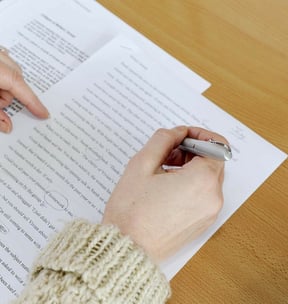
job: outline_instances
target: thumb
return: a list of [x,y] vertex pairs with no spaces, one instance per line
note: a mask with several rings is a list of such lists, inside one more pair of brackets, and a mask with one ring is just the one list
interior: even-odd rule
[[172,150],[178,146],[188,134],[188,127],[183,126],[179,126],[172,129],[158,129],[145,145],[136,155],[134,158],[136,158],[135,162],[138,162],[139,169],[143,172],[147,172],[148,174],[155,173],[168,157]]

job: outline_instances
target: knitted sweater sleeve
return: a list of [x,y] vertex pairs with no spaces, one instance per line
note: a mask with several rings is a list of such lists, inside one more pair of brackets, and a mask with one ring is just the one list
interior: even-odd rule
[[169,284],[156,265],[151,262],[144,252],[127,237],[122,236],[117,228],[109,226],[94,225],[79,219],[67,225],[50,243],[40,255],[35,264],[28,283],[21,295],[13,304],[21,304],[25,303],[34,304],[62,304],[81,303],[90,304],[94,303],[109,304],[139,304],[157,304],[165,303],[170,294]]

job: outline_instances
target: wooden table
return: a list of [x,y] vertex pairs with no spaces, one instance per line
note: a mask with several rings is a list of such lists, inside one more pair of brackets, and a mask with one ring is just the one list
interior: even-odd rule
[[[212,86],[204,95],[272,143],[287,153],[288,145],[288,0],[167,0],[99,0],[99,2],[175,57],[212,83]],[[189,262],[172,281],[173,296],[168,304],[205,303],[270,303],[277,304],[288,303],[288,162],[286,161],[247,201]]]

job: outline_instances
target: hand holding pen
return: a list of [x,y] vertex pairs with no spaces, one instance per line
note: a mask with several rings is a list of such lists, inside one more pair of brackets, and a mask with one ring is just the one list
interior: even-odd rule
[[[174,253],[184,245],[197,237],[213,223],[222,207],[223,201],[222,185],[224,177],[224,161],[216,160],[210,157],[195,157],[195,154],[188,153],[178,148],[186,137],[196,139],[198,143],[203,140],[210,148],[216,144],[209,142],[209,138],[228,146],[227,140],[218,134],[204,129],[181,126],[169,130],[165,129],[160,129],[150,138],[146,144],[129,162],[124,173],[121,177],[108,202],[104,213],[103,224],[112,224],[118,227],[124,235],[129,235],[139,246],[143,248],[154,261],[161,261]],[[171,169],[163,169],[164,164],[171,167]],[[196,153],[200,152],[199,146]]]
[[162,167],[166,172],[175,169],[179,169],[187,163],[192,160],[193,156],[201,156],[203,159],[203,161],[221,161],[221,162],[230,160],[232,157],[232,151],[227,140],[222,136],[214,132],[209,131],[202,128],[190,127],[187,135],[182,141],[170,154],[167,159],[162,166]]

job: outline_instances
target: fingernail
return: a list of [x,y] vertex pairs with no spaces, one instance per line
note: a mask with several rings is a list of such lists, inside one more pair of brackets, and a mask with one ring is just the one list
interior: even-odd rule
[[46,116],[45,118],[50,118],[50,114],[48,110],[47,109],[48,108],[44,108],[46,109]]
[[46,108],[42,103],[43,107],[44,118],[50,118],[50,114],[47,108]]
[[47,108],[42,104],[41,105],[41,109],[38,108],[38,113],[37,115],[39,118],[46,119],[50,117],[50,114]]
[[10,133],[12,129],[12,127],[4,121],[0,121],[0,131],[4,133]]
[[36,97],[32,100],[34,101],[29,104],[29,105],[27,104],[28,109],[36,116],[39,118],[44,119],[46,119],[50,117],[50,114],[48,110],[45,106],[36,95],[33,96]]

